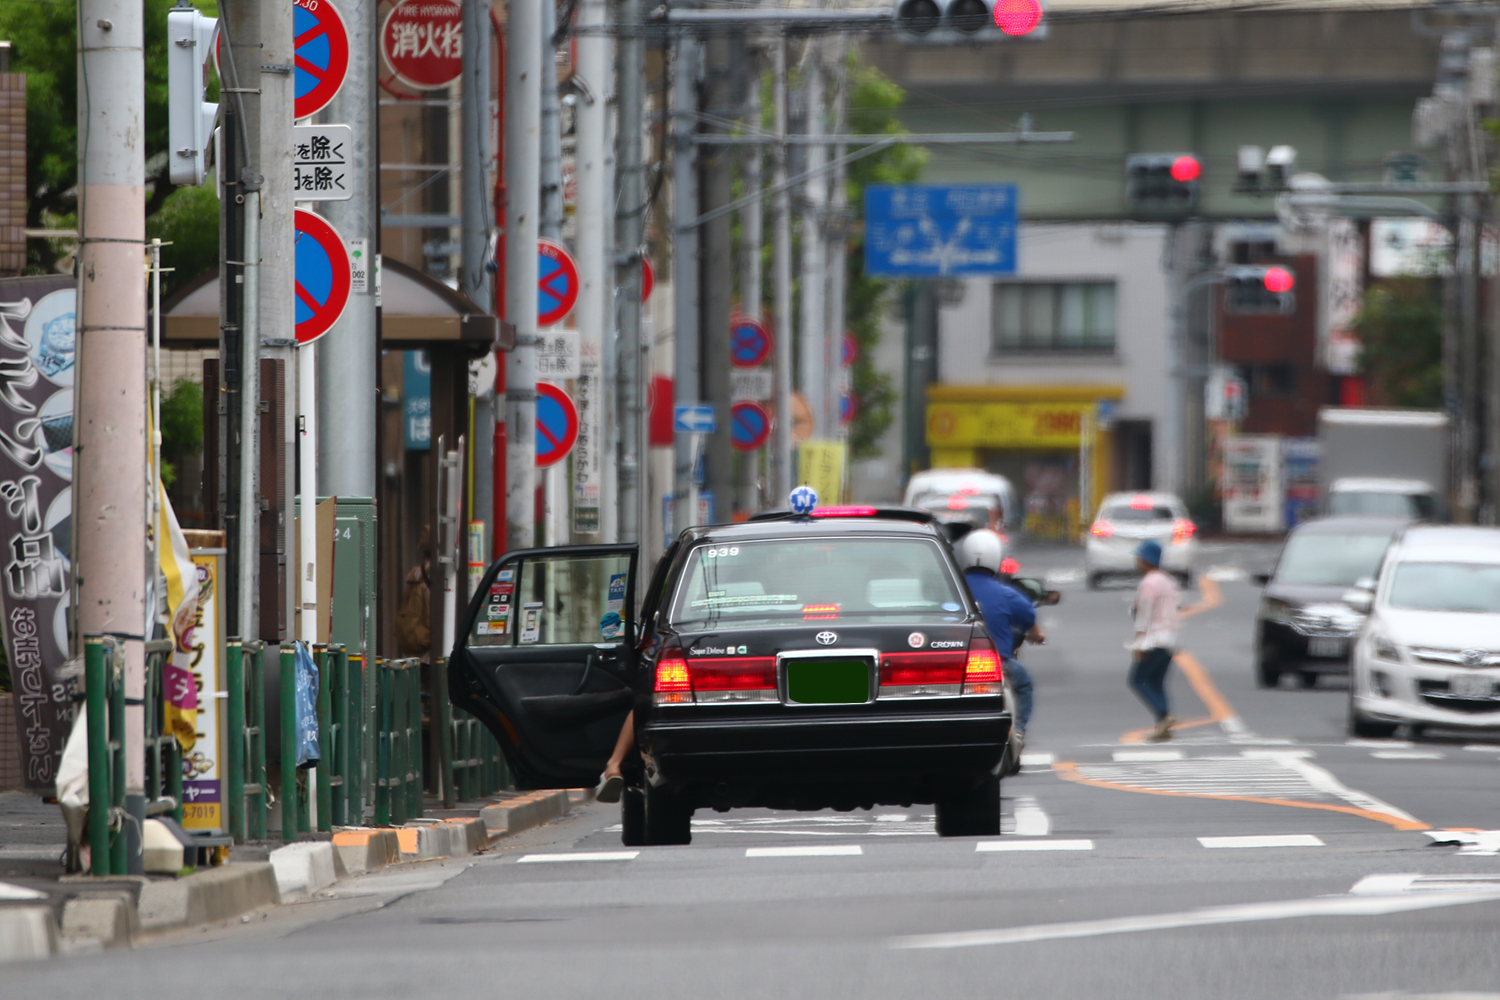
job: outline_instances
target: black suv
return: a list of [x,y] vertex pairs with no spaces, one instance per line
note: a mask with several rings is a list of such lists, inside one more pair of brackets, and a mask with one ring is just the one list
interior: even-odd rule
[[997,835],[1000,824],[999,786],[1012,721],[1003,697],[1002,665],[941,531],[925,511],[832,506],[803,517],[777,513],[744,523],[688,529],[671,545],[647,582],[638,578],[639,552],[634,544],[513,551],[490,567],[468,609],[466,628],[451,657],[450,686],[454,702],[486,722],[502,746],[519,788],[576,787],[594,785],[631,709],[638,755],[628,763],[622,812],[626,844],[687,844],[695,808],[762,807],[806,810],[934,803],[941,835]]

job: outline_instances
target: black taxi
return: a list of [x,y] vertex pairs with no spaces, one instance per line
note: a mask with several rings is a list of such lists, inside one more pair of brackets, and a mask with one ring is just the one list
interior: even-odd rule
[[636,749],[624,769],[623,840],[630,844],[687,844],[694,809],[747,807],[808,810],[934,803],[940,835],[997,835],[1000,827],[999,787],[1011,724],[1003,693],[1002,664],[942,533],[927,511],[823,506],[805,515],[770,514],[742,523],[684,530],[645,579],[636,545],[575,546],[511,552],[489,568],[467,609],[466,628],[451,655],[450,686],[453,701],[482,720],[496,734],[520,789],[593,786],[632,711]]

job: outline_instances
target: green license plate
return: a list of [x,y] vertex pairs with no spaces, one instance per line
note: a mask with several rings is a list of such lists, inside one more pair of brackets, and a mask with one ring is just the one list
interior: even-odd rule
[[870,667],[868,661],[853,659],[792,660],[786,663],[788,701],[799,704],[862,704],[869,701],[870,689]]

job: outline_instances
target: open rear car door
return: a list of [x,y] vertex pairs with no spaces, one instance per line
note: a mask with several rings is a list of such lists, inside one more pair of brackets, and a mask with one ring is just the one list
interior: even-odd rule
[[633,644],[638,547],[632,544],[522,550],[509,553],[489,568],[469,606],[465,626],[450,659],[450,692],[454,703],[483,721],[501,743],[518,789],[585,787],[596,784],[632,704],[637,661]]

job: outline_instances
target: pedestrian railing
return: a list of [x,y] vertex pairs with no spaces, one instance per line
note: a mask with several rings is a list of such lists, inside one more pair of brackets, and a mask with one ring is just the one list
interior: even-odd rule
[[264,653],[265,643],[258,641],[229,640],[226,651],[227,731],[226,791],[229,829],[237,843],[248,839],[263,840],[267,837],[268,792],[266,774]]
[[499,745],[492,734],[477,718],[452,704],[448,696],[448,665],[446,660],[438,660],[434,665],[433,686],[440,694],[437,703],[440,734],[440,765],[443,784],[442,793],[445,808],[453,808],[457,802],[485,797],[508,785],[508,774]]
[[422,789],[420,660],[413,658],[377,661],[377,773],[375,793],[375,818],[377,826],[398,825],[423,815]]

